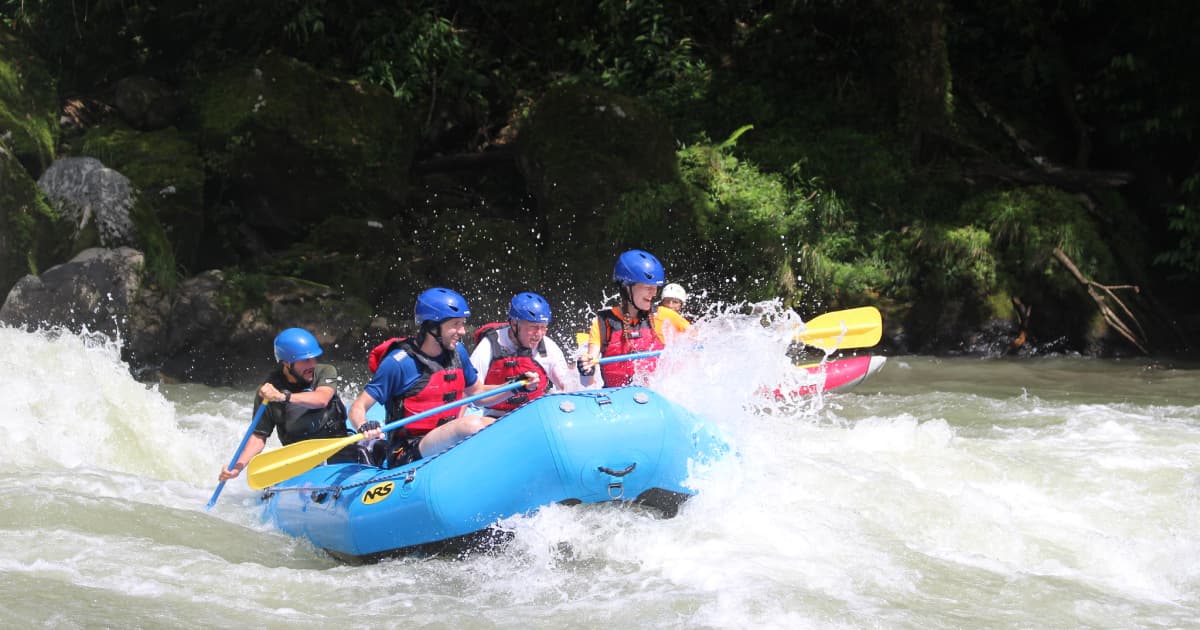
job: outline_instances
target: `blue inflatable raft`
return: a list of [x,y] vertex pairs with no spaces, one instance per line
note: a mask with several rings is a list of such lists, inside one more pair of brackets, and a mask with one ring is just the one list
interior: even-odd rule
[[690,463],[708,461],[728,449],[709,424],[654,392],[637,386],[543,396],[520,408],[479,433],[446,451],[391,470],[356,464],[323,465],[264,490],[265,518],[290,535],[304,537],[341,560],[364,561],[422,548],[469,543],[486,536],[497,519],[532,512],[545,505],[635,501],[657,507],[670,517],[694,490],[686,486]]

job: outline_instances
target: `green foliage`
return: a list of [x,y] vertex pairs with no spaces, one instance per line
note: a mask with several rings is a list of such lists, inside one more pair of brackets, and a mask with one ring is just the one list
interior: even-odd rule
[[681,167],[684,181],[694,188],[704,191],[695,208],[698,234],[701,241],[722,243],[728,250],[728,272],[739,279],[739,284],[748,290],[747,299],[759,299],[777,295],[780,291],[781,265],[787,265],[794,254],[792,247],[793,237],[800,233],[810,211],[802,199],[797,198],[778,175],[763,172],[754,165],[731,155],[732,144],[728,141],[715,147],[694,145],[681,151]]
[[930,226],[919,225],[914,228],[912,236],[917,254],[925,260],[926,272],[922,274],[923,288],[934,296],[951,296],[972,298],[977,300],[985,297],[996,287],[997,263],[992,250],[993,243],[991,234],[987,230],[974,226],[952,226],[935,224]]
[[1177,245],[1161,253],[1154,260],[1155,264],[1182,270],[1193,277],[1200,277],[1200,173],[1187,178],[1181,188],[1185,195],[1182,202],[1171,204],[1168,208],[1169,229],[1178,237]]
[[5,28],[0,27],[0,139],[32,172],[39,173],[48,167],[54,156],[59,129],[56,113],[58,103],[55,83],[40,60],[21,41]]
[[421,6],[417,4],[406,10],[376,11],[349,27],[361,41],[357,54],[359,67],[357,74],[366,80],[385,87],[406,106],[425,102],[431,108],[443,101],[454,107],[484,107],[487,101],[481,89],[487,82],[487,77],[481,70],[485,65],[475,56],[476,44],[468,33],[456,27],[451,19],[439,14],[434,6]]
[[[991,192],[970,201],[964,207],[965,212],[992,233],[999,251],[1007,267],[1025,276],[1044,273],[1055,248],[1060,248],[1087,274],[1098,278],[1115,277],[1119,272],[1110,250],[1098,230],[1094,219],[1078,196],[1048,187],[1035,186],[1026,188]],[[1075,281],[1060,275],[1060,287],[1069,285]]]
[[579,69],[571,81],[592,81],[604,87],[627,93],[638,94],[667,111],[676,112],[682,107],[703,98],[711,75],[707,65],[696,53],[692,39],[686,36],[678,23],[668,14],[666,4],[659,0],[602,0],[595,5],[595,29],[578,32],[576,38],[564,40],[563,47],[578,59]]
[[[1196,196],[1197,76],[1180,70],[1200,60],[1193,38],[1200,5],[970,0],[943,4],[899,3],[624,0],[572,3],[537,0],[370,2],[363,0],[286,0],[264,3],[163,0],[0,0],[4,21],[56,67],[68,94],[98,95],[117,78],[139,71],[185,87],[194,105],[186,121],[202,138],[209,196],[206,218],[229,249],[257,193],[315,227],[334,210],[348,222],[383,214],[407,226],[482,225],[456,210],[433,220],[414,210],[404,185],[411,157],[457,154],[518,139],[525,182],[514,176],[508,198],[534,197],[539,208],[493,203],[479,215],[536,216],[545,242],[530,246],[551,265],[568,265],[554,248],[583,235],[595,251],[635,242],[667,253],[710,278],[737,278],[728,295],[832,302],[960,297],[991,313],[1004,313],[1009,295],[1068,295],[1077,289],[1050,256],[1059,246],[1092,277],[1125,279],[1151,258],[1183,280],[1200,283],[1200,206]],[[52,156],[57,128],[53,107],[12,107],[30,84],[25,66],[0,67],[0,128],[23,124],[20,139]],[[277,272],[333,278],[348,288],[356,255],[337,243],[354,238],[324,224],[339,237],[305,243],[312,251],[281,256]],[[923,137],[919,162],[903,123],[922,87],[941,86],[951,125]],[[126,165],[135,181],[165,181],[171,157],[146,151],[126,160],[115,136],[88,136],[90,150]],[[1064,178],[1058,166],[1137,170],[1132,186],[1103,190]],[[922,42],[944,32],[947,58],[921,64]],[[540,129],[517,125],[525,111],[548,114]],[[437,246],[486,245],[438,232]],[[618,121],[614,104],[639,114],[636,122]],[[438,274],[434,264],[417,263],[412,273]],[[241,182],[251,191],[245,198],[227,192]],[[374,88],[379,99],[348,98]],[[488,259],[472,272],[499,268]],[[527,235],[519,217],[515,241]],[[394,114],[397,102],[416,113]],[[1144,242],[1167,252],[1143,252]]]

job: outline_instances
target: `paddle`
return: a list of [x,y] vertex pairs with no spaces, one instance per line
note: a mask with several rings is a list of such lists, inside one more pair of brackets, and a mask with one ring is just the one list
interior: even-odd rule
[[656,357],[662,354],[662,350],[654,350],[627,354],[623,355],[617,355],[600,358],[595,364],[601,365],[615,362],[636,360]]
[[[822,314],[806,323],[806,329],[797,335],[797,339],[805,344],[828,350],[833,348],[844,349],[872,347],[881,340],[881,315],[875,307],[868,306]],[[662,351],[648,351],[600,358],[595,364],[600,364],[649,358],[659,356]]]
[[881,313],[875,307],[868,306],[832,312],[816,317],[805,323],[805,329],[798,334],[798,340],[807,345],[818,347],[824,350],[872,347],[881,341],[882,329]]
[[[254,489],[261,489],[292,478],[315,467],[343,448],[365,439],[364,432],[346,437],[304,440],[258,455],[251,460],[246,468],[248,485]],[[525,380],[519,380],[512,383],[454,401],[412,416],[386,424],[380,428],[385,433],[408,424],[506,391],[510,391],[525,386]]]
[[[240,444],[234,453],[230,463],[228,469],[232,470],[239,458],[260,420],[263,413],[267,406],[266,400],[258,408],[242,439]],[[209,501],[206,506],[206,511],[211,509],[215,504],[225,485],[226,481],[221,481],[216,488]]]

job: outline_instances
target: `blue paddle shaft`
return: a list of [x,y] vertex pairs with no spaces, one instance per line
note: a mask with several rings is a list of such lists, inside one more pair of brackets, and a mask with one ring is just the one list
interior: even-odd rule
[[408,424],[479,400],[488,398],[507,391],[511,391],[525,386],[526,382],[522,379],[503,386],[450,402],[410,417],[405,418],[383,425],[380,430],[385,433],[404,426]]
[[597,363],[601,365],[615,362],[635,360],[658,357],[663,352],[660,350],[649,351],[606,357],[600,359]]
[[[260,420],[263,413],[267,406],[265,399],[260,405],[246,431],[227,468],[231,470],[236,466],[238,460]],[[225,481],[221,481],[216,488],[209,501],[206,506],[206,510],[210,510],[215,504],[225,485]]]

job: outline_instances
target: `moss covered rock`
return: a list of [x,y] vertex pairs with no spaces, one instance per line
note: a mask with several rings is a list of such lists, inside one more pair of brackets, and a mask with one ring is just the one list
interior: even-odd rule
[[35,274],[50,265],[64,260],[68,253],[70,228],[62,222],[44,198],[36,184],[11,152],[0,145],[0,296],[6,294],[16,281],[27,274]]
[[380,89],[320,73],[309,65],[277,53],[266,53],[253,61],[205,76],[188,88],[212,187],[221,197],[212,201],[232,205],[247,224],[259,230],[270,245],[281,247],[302,237],[315,224],[333,211],[350,216],[387,216],[394,213],[408,192],[407,175],[418,133],[398,101]]
[[0,26],[0,139],[35,178],[53,161],[58,135],[57,113],[58,101],[55,82],[38,57],[5,27]]
[[152,131],[137,131],[115,121],[88,130],[79,144],[78,152],[82,155],[96,158],[129,178],[140,192],[132,214],[151,276],[165,282],[176,273],[176,264],[187,270],[194,269],[204,227],[204,168],[197,145],[173,127]]

